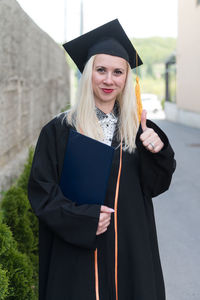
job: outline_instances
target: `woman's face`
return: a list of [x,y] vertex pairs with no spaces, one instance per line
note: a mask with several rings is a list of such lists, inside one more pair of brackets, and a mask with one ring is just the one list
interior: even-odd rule
[[127,63],[125,59],[115,56],[104,54],[98,54],[95,58],[93,66],[92,79],[92,83],[95,101],[95,103],[97,106],[105,103],[106,102],[114,103],[117,97],[122,91],[125,85],[127,72]]

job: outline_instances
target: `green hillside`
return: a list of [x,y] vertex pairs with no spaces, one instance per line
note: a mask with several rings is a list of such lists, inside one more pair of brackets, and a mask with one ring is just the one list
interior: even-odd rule
[[174,38],[169,38],[153,37],[151,38],[144,38],[140,39],[140,38],[135,39],[135,38],[130,40],[132,41],[135,47],[140,55],[143,61],[144,65],[147,64],[153,64],[164,63],[169,56],[174,52],[175,52],[176,46],[176,39]]
[[[160,100],[164,101],[165,95],[165,63],[167,59],[171,56],[171,54],[176,52],[176,38],[170,38],[152,37],[150,38],[135,38],[131,40],[133,44],[140,56],[144,64],[139,68],[138,72],[141,79],[141,89],[142,93],[151,93],[159,95]],[[175,68],[172,68],[170,76],[170,90],[171,98],[175,101],[176,89],[176,79]]]

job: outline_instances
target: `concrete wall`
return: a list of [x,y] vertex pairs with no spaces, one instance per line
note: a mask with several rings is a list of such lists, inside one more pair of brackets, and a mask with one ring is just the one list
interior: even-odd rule
[[178,123],[190,126],[191,127],[200,128],[200,114],[196,112],[194,112],[180,108],[177,107],[176,103],[169,102],[165,102],[165,113],[168,120]]
[[178,30],[177,51],[177,107],[186,110],[200,113],[200,5],[197,5],[197,1],[195,0],[190,1],[186,0],[179,0]]
[[166,118],[173,121],[195,127],[200,128],[200,5],[197,5],[197,0],[179,0],[178,13],[178,28],[177,51],[177,97],[176,104],[172,103],[165,103],[165,108]]
[[65,54],[63,49],[58,45],[32,21],[15,0],[0,0],[0,101],[0,190],[8,186],[21,170],[29,146],[34,143],[42,126],[54,116],[70,102],[69,77],[69,70],[65,60]]

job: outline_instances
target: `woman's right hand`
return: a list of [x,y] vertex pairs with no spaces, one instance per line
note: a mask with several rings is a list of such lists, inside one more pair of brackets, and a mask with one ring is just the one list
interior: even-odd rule
[[115,212],[114,211],[114,209],[108,207],[103,205],[101,205],[100,215],[97,229],[96,235],[99,235],[105,232],[106,231],[108,226],[109,226],[111,218],[111,213]]

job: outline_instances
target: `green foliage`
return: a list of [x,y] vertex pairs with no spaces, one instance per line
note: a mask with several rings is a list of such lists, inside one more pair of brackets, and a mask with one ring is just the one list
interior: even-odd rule
[[64,112],[70,109],[72,107],[70,106],[72,105],[68,104],[60,111],[63,112]]
[[4,269],[8,270],[10,286],[10,290],[9,297],[7,297],[7,299],[12,300],[20,300],[24,299],[25,300],[27,299],[31,300],[35,299],[35,293],[33,287],[33,270],[31,262],[29,258],[25,254],[21,253],[15,248],[13,248],[2,256],[1,259]]
[[0,260],[2,267],[0,270],[2,273],[2,282],[0,280],[0,289],[2,284],[2,293],[0,295],[0,300],[2,295],[6,295],[2,299],[11,300],[34,300],[38,299],[38,221],[31,208],[27,195],[27,189],[34,149],[30,148],[29,155],[23,171],[18,180],[15,186],[13,186],[7,191],[3,195],[1,206],[2,211],[0,221]]
[[7,225],[11,228],[13,235],[15,239],[18,243],[18,249],[23,253],[29,254],[31,252],[34,239],[33,233],[31,228],[31,224],[28,213],[29,208],[29,204],[27,200],[27,197],[21,187],[15,187],[10,188],[7,192],[3,198],[2,203],[2,207],[4,214],[4,220]]
[[12,237],[12,233],[7,226],[8,225],[2,224],[2,213],[0,216],[0,263],[1,261],[0,270],[0,300],[4,300],[9,294],[9,279],[7,273],[9,272],[3,268],[2,265],[2,255],[4,255],[4,253],[8,253],[8,252],[14,245],[14,241]]
[[17,182],[17,186],[23,189],[24,193],[27,194],[28,181],[29,179],[31,167],[34,153],[34,149],[31,147],[29,150],[28,158],[27,161],[24,166],[24,169]]
[[147,64],[147,68],[146,69],[147,75],[153,78],[155,77],[154,74],[153,68],[152,64]]
[[[171,54],[175,52],[176,46],[176,38],[171,38],[151,37],[153,38],[135,39],[131,39],[134,45],[141,57],[144,64],[137,69],[140,70],[141,93],[150,93],[155,94],[163,101],[165,98],[165,80],[164,76],[165,72],[165,63],[167,59],[171,56]],[[176,94],[175,87],[175,79],[170,85],[170,94],[172,94],[174,100]]]
[[140,80],[141,92],[144,93],[150,93],[158,95],[158,96],[160,100],[164,98],[165,96],[165,83],[163,79],[161,78],[153,79],[155,78],[148,77],[147,78],[143,78]]
[[132,39],[133,44],[142,58],[144,65],[148,64],[152,64],[165,63],[166,59],[175,51],[176,47],[176,40],[177,39],[173,38],[172,38],[150,37],[152,38],[136,38]]
[[2,269],[2,267],[0,264],[0,300],[2,300],[6,299],[6,298],[9,294],[8,288],[9,284],[9,280],[7,276],[7,271]]
[[10,229],[6,224],[2,223],[2,218],[0,218],[0,259],[1,263],[0,270],[1,277],[0,282],[0,299],[15,300],[24,300],[29,299],[31,300],[36,299],[34,295],[34,289],[32,288],[33,282],[33,272],[31,262],[27,255],[19,252],[17,248],[17,243],[14,239],[12,233]]

